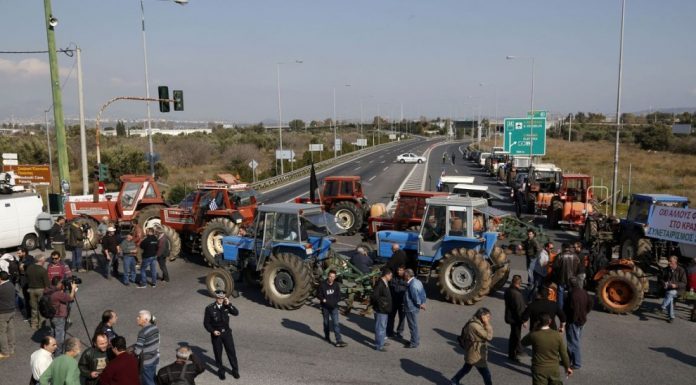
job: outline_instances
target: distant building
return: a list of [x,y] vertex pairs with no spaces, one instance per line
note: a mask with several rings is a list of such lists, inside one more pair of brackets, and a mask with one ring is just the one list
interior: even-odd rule
[[672,134],[690,135],[694,133],[694,130],[691,124],[673,124],[672,127]]

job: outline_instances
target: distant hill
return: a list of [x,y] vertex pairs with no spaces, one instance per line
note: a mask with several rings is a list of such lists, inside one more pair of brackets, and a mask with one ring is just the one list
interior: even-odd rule
[[644,110],[632,112],[633,114],[638,115],[646,115],[654,112],[671,113],[679,114],[684,112],[695,113],[696,111],[696,107],[673,107],[671,108],[655,108],[651,110]]

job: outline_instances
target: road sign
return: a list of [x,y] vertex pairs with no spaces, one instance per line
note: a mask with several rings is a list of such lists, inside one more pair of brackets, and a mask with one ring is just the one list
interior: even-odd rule
[[3,160],[8,159],[18,159],[18,157],[17,153],[4,153],[3,152],[2,157]]
[[[546,119],[511,118],[504,119],[504,149],[512,155],[530,155],[530,147],[532,151],[532,155],[545,155],[546,149]],[[532,143],[530,146],[530,139]]]
[[13,171],[15,174],[15,184],[51,185],[51,174],[49,165],[11,165],[3,164],[3,171]]
[[258,164],[258,162],[256,160],[252,159],[248,164],[248,165],[252,170],[257,168]]
[[365,147],[369,144],[367,144],[367,139],[357,139],[356,145],[359,147]]
[[[534,111],[534,115],[533,118],[536,119],[546,119],[547,117],[547,111]],[[531,112],[527,112],[527,118],[531,118],[532,116]]]
[[396,134],[389,134],[389,139],[391,140],[395,140],[396,138]]
[[276,159],[289,160],[290,160],[294,159],[295,155],[294,151],[292,150],[276,150]]
[[342,139],[335,139],[335,142],[334,147],[336,151],[341,151],[342,143]]
[[324,150],[323,145],[324,144],[309,144],[309,151],[312,152],[321,152]]

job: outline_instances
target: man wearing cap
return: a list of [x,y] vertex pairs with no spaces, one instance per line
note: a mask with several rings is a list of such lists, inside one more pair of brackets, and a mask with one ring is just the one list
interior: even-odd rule
[[[107,279],[110,279],[112,274],[118,278],[118,248],[119,244],[117,235],[116,234],[116,228],[111,224],[106,231],[106,235],[102,239],[102,250],[105,258],[104,265],[104,272]],[[110,272],[111,268],[113,272]]]
[[226,352],[232,368],[232,374],[235,379],[240,378],[234,342],[231,330],[229,327],[229,314],[236,316],[239,314],[238,309],[231,304],[224,291],[218,289],[215,293],[215,302],[205,307],[204,324],[205,329],[210,333],[216,364],[218,368],[218,375],[221,380],[225,380],[225,370],[222,361],[222,353],[223,345]]

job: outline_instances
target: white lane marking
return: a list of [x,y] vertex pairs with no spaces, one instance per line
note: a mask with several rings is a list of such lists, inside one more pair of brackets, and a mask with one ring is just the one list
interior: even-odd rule
[[384,167],[383,171],[385,171],[390,167],[388,166],[386,167]]
[[383,164],[386,162],[383,160],[379,163]]
[[454,169],[455,173],[459,174],[457,173],[459,173],[457,169]]
[[369,163],[373,163],[374,160],[370,160]]
[[376,174],[375,176],[373,176],[370,178],[369,178],[368,182],[370,182],[376,178]]
[[353,169],[356,171],[359,170],[361,167],[362,166],[359,166]]

